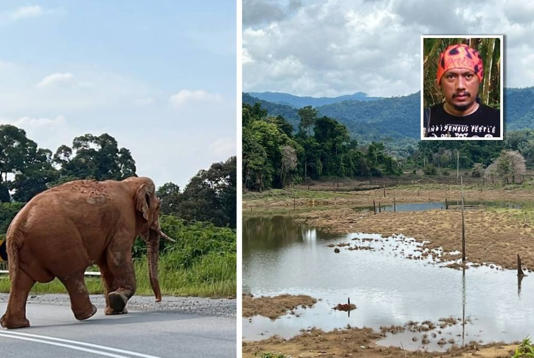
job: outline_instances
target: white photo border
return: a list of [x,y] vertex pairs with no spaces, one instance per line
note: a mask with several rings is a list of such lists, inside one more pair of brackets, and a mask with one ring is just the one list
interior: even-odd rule
[[[421,71],[420,74],[421,78],[420,95],[420,140],[444,140],[453,141],[476,140],[487,140],[491,141],[502,140],[504,139],[504,123],[503,119],[504,113],[503,90],[504,82],[504,50],[504,35],[487,35],[469,34],[455,35],[443,34],[435,35],[425,34],[420,37],[421,41],[420,52],[420,67]],[[500,136],[488,138],[482,137],[425,137],[424,134],[424,40],[430,38],[440,38],[444,39],[451,38],[489,38],[500,39],[500,61],[499,66],[500,80]]]

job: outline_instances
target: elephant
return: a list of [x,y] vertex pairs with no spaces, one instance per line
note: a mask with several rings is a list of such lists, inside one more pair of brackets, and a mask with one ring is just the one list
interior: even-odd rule
[[22,328],[30,325],[26,315],[26,303],[29,292],[35,282],[46,283],[57,277],[67,289],[75,319],[84,320],[94,315],[98,309],[91,303],[83,274],[89,265],[95,264],[99,266],[103,283],[106,303],[105,315],[127,314],[126,305],[136,290],[135,274],[132,259],[132,247],[136,237],[140,236],[146,241],[150,282],[157,302],[162,301],[157,270],[160,238],[171,239],[161,231],[159,220],[160,201],[156,195],[153,181],[145,177],[132,177],[119,181],[76,180],[46,190],[32,198],[19,212],[11,222],[6,235],[9,271],[11,284],[6,313],[0,318],[0,324],[6,328]]

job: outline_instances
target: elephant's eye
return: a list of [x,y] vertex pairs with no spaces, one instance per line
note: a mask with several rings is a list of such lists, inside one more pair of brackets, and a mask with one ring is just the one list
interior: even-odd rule
[[150,196],[149,194],[145,194],[145,199],[148,207],[150,207]]

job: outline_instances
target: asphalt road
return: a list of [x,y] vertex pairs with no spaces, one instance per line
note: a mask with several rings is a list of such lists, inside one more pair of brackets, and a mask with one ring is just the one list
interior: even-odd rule
[[[110,357],[226,357],[236,357],[236,319],[225,314],[199,314],[178,309],[159,306],[157,311],[147,308],[136,310],[135,305],[129,308],[129,313],[125,315],[109,316],[104,315],[102,306],[96,303],[99,311],[87,321],[77,321],[72,314],[69,304],[53,304],[32,302],[27,305],[27,316],[32,326],[28,328],[13,330],[0,329],[0,357],[95,357],[99,356]],[[0,303],[0,315],[5,312],[6,304],[4,300]]]

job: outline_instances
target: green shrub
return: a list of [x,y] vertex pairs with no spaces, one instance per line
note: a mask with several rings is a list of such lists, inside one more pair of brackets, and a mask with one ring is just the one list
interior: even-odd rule
[[528,337],[524,339],[523,339],[522,343],[519,346],[515,351],[514,356],[513,354],[512,358],[529,358],[534,357],[534,347],[531,342],[529,338]]
[[5,234],[11,221],[24,205],[26,203],[14,202],[12,203],[0,203],[0,234]]

